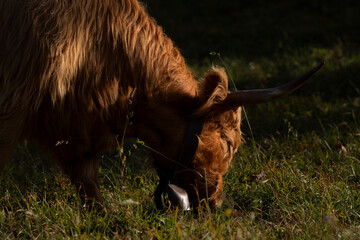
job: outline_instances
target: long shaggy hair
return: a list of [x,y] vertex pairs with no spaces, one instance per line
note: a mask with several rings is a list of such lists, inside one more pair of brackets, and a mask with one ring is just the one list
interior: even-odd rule
[[[129,86],[136,86],[141,93],[145,95],[152,94],[154,89],[164,89],[171,88],[177,90],[194,93],[196,85],[179,52],[173,45],[171,40],[164,35],[162,30],[147,14],[139,2],[135,0],[91,0],[65,1],[45,0],[2,0],[0,6],[2,39],[0,43],[1,47],[0,72],[2,73],[0,106],[26,100],[20,105],[27,105],[27,109],[35,112],[43,102],[45,95],[49,95],[53,104],[61,103],[68,96],[76,98],[91,109],[95,108],[104,111],[117,100],[117,96],[126,94]],[[171,79],[165,76],[177,77]],[[15,106],[8,106],[9,110]]]
[[[129,110],[127,100],[132,89],[136,88],[136,104],[134,124],[128,131],[129,136],[138,134],[156,147],[165,141],[175,146],[179,146],[188,116],[207,115],[209,120],[205,127],[205,134],[201,139],[199,149],[216,144],[217,139],[221,139],[219,152],[198,153],[197,158],[202,159],[208,158],[207,154],[214,154],[222,159],[226,155],[224,163],[218,162],[221,166],[215,166],[199,160],[194,164],[206,166],[215,174],[223,174],[226,170],[229,162],[240,141],[240,111],[232,111],[219,114],[211,113],[212,106],[223,100],[227,93],[227,79],[223,70],[214,68],[207,74],[199,87],[178,50],[137,0],[0,0],[0,169],[3,167],[13,148],[23,139],[31,139],[42,145],[58,159],[65,172],[69,175],[74,183],[83,186],[85,194],[101,201],[96,178],[98,161],[97,154],[113,144],[114,131],[121,134]],[[175,158],[179,147],[172,147],[170,156]],[[169,126],[169,119],[173,119],[173,125]],[[151,116],[156,109],[158,116]],[[166,141],[166,137],[170,137],[172,141]],[[172,129],[176,126],[180,129]]]

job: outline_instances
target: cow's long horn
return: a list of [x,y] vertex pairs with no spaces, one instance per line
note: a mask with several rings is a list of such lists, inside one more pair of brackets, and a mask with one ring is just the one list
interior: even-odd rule
[[324,65],[324,61],[311,70],[303,75],[297,79],[280,86],[274,88],[266,89],[246,90],[229,93],[227,97],[221,105],[221,107],[227,110],[235,108],[240,106],[256,104],[263,103],[282,97],[292,92],[301,86],[314,74]]

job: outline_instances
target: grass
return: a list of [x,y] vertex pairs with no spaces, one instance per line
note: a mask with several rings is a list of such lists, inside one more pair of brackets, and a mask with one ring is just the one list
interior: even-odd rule
[[225,178],[225,205],[221,210],[209,212],[206,207],[195,214],[172,210],[157,212],[152,198],[158,179],[145,150],[128,142],[126,150],[132,153],[126,160],[117,158],[116,154],[103,156],[100,177],[101,189],[112,213],[85,212],[82,208],[75,190],[65,176],[42,154],[26,145],[20,146],[0,179],[0,239],[7,239],[135,239],[352,239],[360,239],[360,79],[360,62],[357,8],[359,4],[354,1],[320,4],[320,1],[266,1],[260,0],[247,4],[236,1],[187,1],[175,2],[155,0],[148,4],[150,12],[184,51],[191,68],[200,76],[213,64],[223,65],[219,58],[208,54],[212,51],[220,52],[238,89],[257,88],[274,86],[301,74],[324,59],[327,65],[302,88],[290,96],[274,102],[246,108],[254,137],[251,137],[249,126],[243,121],[242,129],[247,142],[240,147]]

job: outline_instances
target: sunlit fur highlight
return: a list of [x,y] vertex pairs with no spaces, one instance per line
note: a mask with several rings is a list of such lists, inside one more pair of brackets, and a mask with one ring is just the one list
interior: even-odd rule
[[[116,101],[118,94],[125,94],[130,86],[137,86],[141,94],[148,95],[153,93],[154,89],[163,89],[174,88],[180,91],[196,93],[196,84],[186,66],[183,58],[153,19],[149,18],[141,4],[134,0],[117,1],[113,0],[79,0],[75,1],[35,0],[30,1],[10,0],[4,0],[0,4],[1,17],[1,29],[3,33],[1,40],[1,49],[0,72],[2,73],[0,106],[7,105],[11,112],[9,103],[24,101],[21,105],[26,105],[30,111],[36,111],[42,103],[46,94],[49,94],[53,104],[63,101],[67,96],[76,95],[77,99],[82,101],[90,108],[98,108],[99,111],[103,111]],[[176,76],[176,79],[167,79],[166,76]],[[13,22],[13,15],[19,15]]]
[[[187,123],[192,116],[206,116],[206,122],[194,163],[194,167],[200,171],[206,169],[210,181],[219,183],[240,141],[240,111],[214,112],[212,108],[225,99],[227,92],[227,80],[225,72],[219,68],[214,68],[207,73],[199,87],[178,50],[153,19],[149,17],[141,3],[135,0],[0,0],[0,171],[17,144],[25,139],[37,143],[57,159],[60,165],[76,186],[82,189],[81,193],[100,202],[102,201],[97,181],[99,153],[116,145],[114,135],[122,134],[129,110],[128,99],[131,91],[136,88],[134,116],[134,124],[128,128],[127,136],[149,140],[148,144],[172,158],[176,159]],[[163,160],[157,160],[160,164],[171,165]],[[214,190],[210,193],[215,197],[218,191]]]

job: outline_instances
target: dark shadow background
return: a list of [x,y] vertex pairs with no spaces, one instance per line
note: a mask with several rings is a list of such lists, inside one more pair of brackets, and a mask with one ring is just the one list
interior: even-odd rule
[[314,0],[274,0],[270,1],[262,0],[245,1],[241,0],[183,0],[179,1],[157,0],[143,0],[147,7],[149,14],[157,20],[158,24],[162,26],[169,37],[174,40],[177,46],[181,49],[184,56],[191,61],[200,60],[208,56],[209,52],[216,51],[227,57],[243,57],[247,59],[252,59],[263,56],[271,56],[285,51],[289,48],[324,47],[331,47],[340,43],[352,48],[348,51],[358,51],[360,39],[360,1],[352,0],[336,1]]

